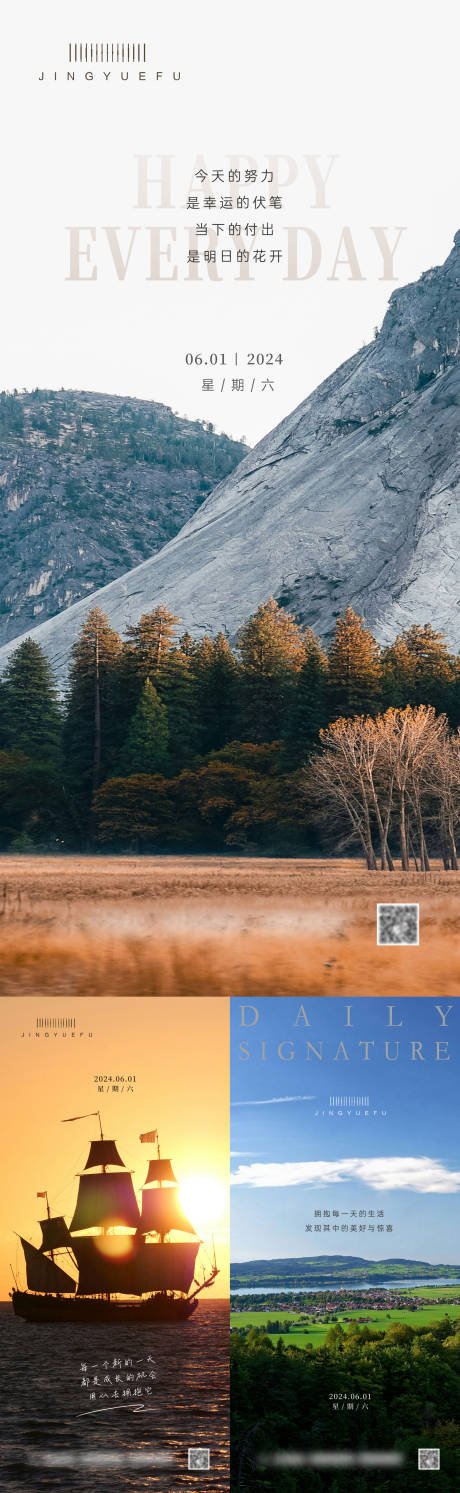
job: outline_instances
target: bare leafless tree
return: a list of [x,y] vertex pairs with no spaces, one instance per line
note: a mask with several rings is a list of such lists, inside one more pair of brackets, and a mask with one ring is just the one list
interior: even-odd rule
[[418,841],[421,870],[429,870],[429,864],[422,810],[423,797],[427,793],[432,777],[432,765],[438,749],[438,744],[445,739],[447,732],[447,721],[445,716],[437,716],[432,706],[421,705],[416,707],[407,706],[404,710],[390,709],[380,718],[383,731],[383,751],[387,761],[387,771],[392,777],[396,791],[402,870],[409,870],[409,822],[412,817],[414,835]]
[[439,806],[439,825],[442,857],[445,869],[458,871],[459,867],[456,833],[460,820],[460,732],[453,737],[445,736],[440,738],[437,744],[437,749],[432,762],[431,791]]
[[403,709],[391,708],[380,716],[338,720],[321,732],[322,750],[305,771],[305,787],[326,807],[335,805],[348,819],[353,837],[361,844],[369,869],[377,869],[374,841],[378,844],[382,869],[392,870],[394,865],[389,845],[390,832],[398,831],[402,870],[409,870],[411,852],[417,870],[430,870],[425,824],[433,818],[439,830],[445,865],[458,869],[455,831],[460,815],[460,736],[449,738],[447,717],[435,713],[433,707],[422,705]]
[[314,788],[320,801],[334,803],[345,813],[350,823],[355,837],[360,843],[369,869],[374,870],[377,865],[373,843],[366,748],[364,744],[364,732],[365,718],[361,717],[356,720],[340,719],[320,733],[323,750],[312,762],[308,770],[308,786]]

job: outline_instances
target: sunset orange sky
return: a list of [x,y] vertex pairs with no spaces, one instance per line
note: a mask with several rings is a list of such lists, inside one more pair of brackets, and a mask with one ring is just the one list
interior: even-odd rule
[[[211,1292],[215,1297],[228,1294],[229,1054],[229,1012],[226,998],[128,998],[106,996],[95,1001],[33,997],[4,998],[0,1004],[0,1023],[3,1073],[0,1108],[3,1143],[3,1183],[0,1193],[0,1299],[6,1299],[13,1284],[10,1266],[21,1265],[21,1285],[25,1285],[22,1252],[14,1230],[38,1245],[42,1236],[35,1220],[45,1215],[45,1204],[35,1195],[48,1189],[51,1211],[70,1218],[77,1194],[77,1174],[85,1165],[91,1139],[99,1134],[98,1120],[88,1118],[72,1124],[61,1124],[65,1118],[101,1108],[104,1136],[116,1138],[122,1160],[132,1172],[135,1189],[142,1187],[154,1146],[139,1142],[139,1134],[158,1128],[162,1155],[171,1155],[177,1180],[183,1185],[188,1215],[206,1242],[213,1232],[220,1273]],[[36,1036],[38,1018],[76,1018],[76,1036]],[[119,1092],[112,1090],[119,1076]],[[129,1091],[128,1079],[136,1077]]]

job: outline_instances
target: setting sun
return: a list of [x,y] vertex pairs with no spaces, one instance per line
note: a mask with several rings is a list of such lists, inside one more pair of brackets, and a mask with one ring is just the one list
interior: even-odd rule
[[199,1231],[212,1230],[222,1223],[225,1207],[225,1189],[217,1179],[211,1176],[190,1176],[180,1187],[180,1201],[184,1210]]

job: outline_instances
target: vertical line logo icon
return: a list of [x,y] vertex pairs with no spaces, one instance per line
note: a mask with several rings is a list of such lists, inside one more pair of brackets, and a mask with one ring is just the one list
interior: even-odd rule
[[143,42],[124,41],[109,42],[93,41],[89,42],[71,41],[68,45],[68,59],[69,63],[83,62],[88,63],[147,63],[147,44]]

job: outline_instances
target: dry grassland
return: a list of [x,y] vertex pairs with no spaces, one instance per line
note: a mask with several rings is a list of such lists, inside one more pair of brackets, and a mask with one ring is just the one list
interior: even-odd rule
[[[247,997],[267,995],[452,995],[460,993],[460,909],[456,875],[437,868],[427,874],[369,873],[359,862],[205,857],[51,857],[3,856],[0,861],[0,994],[9,996],[38,993],[87,997],[111,994],[154,995],[241,994]],[[376,901],[420,901],[420,946],[411,948],[376,947]]]

